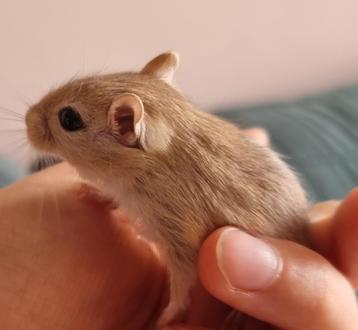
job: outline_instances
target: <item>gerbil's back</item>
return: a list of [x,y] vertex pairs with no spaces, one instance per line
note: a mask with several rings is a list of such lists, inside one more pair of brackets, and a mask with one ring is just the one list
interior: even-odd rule
[[[163,224],[170,220],[173,231],[192,233],[191,243],[196,245],[207,233],[215,228],[230,224],[235,225],[253,234],[262,234],[294,240],[303,243],[307,243],[305,229],[307,204],[304,192],[294,174],[282,160],[269,148],[258,145],[242,135],[237,127],[209,114],[197,111],[191,106],[186,104],[171,113],[175,133],[165,156],[160,159],[162,166],[161,170],[164,176],[158,182],[161,197],[158,196],[158,217],[164,217]],[[176,229],[176,217],[181,224]],[[153,196],[158,195],[153,191],[149,195]],[[152,173],[151,178],[159,175]]]

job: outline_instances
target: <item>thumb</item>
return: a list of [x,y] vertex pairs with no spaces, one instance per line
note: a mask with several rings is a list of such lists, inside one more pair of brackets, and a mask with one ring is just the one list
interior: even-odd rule
[[258,319],[283,329],[295,330],[300,329],[312,330],[355,329],[358,322],[357,308],[353,289],[345,278],[323,257],[311,250],[292,242],[278,239],[268,239],[262,240],[249,235],[235,228],[226,227],[215,231],[204,243],[199,254],[199,276],[206,289],[217,298],[237,310]]

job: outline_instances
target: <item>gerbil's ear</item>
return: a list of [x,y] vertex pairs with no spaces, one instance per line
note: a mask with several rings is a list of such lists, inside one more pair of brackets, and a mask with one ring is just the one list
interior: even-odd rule
[[137,95],[129,93],[124,93],[114,99],[110,107],[108,114],[108,124],[114,136],[118,139],[120,143],[126,146],[133,147],[139,146],[139,139],[144,128],[144,107],[142,101]]
[[149,62],[141,71],[141,73],[151,75],[156,77],[167,82],[167,83],[171,83],[175,72],[178,66],[179,62],[179,57],[176,53],[172,52],[166,52],[156,57]]

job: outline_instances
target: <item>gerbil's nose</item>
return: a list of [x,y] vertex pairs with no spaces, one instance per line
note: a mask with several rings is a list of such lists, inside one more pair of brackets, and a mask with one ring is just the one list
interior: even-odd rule
[[33,126],[37,124],[38,126],[38,123],[40,115],[39,113],[34,110],[36,109],[31,108],[26,112],[25,117],[25,122],[28,132],[29,130],[29,129],[33,128]]
[[31,120],[30,118],[31,116],[30,112],[32,111],[30,110],[28,110],[25,115],[25,122],[27,129],[29,126],[29,124]]
[[27,112],[25,116],[25,121],[27,128],[27,134],[29,142],[36,148],[40,150],[49,151],[50,145],[52,145],[52,136],[49,129],[47,121],[41,109],[31,108]]

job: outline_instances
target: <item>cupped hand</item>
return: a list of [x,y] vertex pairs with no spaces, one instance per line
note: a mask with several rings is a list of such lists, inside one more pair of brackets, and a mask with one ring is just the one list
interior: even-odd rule
[[152,321],[157,317],[165,300],[162,295],[166,290],[166,274],[147,243],[137,237],[132,229],[114,212],[97,200],[79,181],[75,174],[65,163],[42,171],[0,191],[0,329],[59,330],[147,329]]
[[[80,184],[74,172],[66,165],[62,164],[38,173],[0,191],[0,329],[74,329],[78,330],[115,329],[148,329],[150,324],[157,318],[166,302],[167,285],[166,274],[156,255],[146,242],[140,239],[120,215],[92,196],[85,186]],[[332,217],[336,203],[318,205],[312,212],[312,235],[317,253],[291,242],[263,238],[259,240],[232,228],[223,228],[212,234],[205,242],[200,253],[198,268],[201,281],[210,294],[199,286],[193,293],[193,303],[187,322],[203,329],[219,329],[227,315],[229,306],[253,317],[265,321],[264,325],[243,317],[240,329],[265,329],[268,323],[283,329],[355,329],[357,322],[357,309],[352,285],[358,285],[357,252],[358,223],[358,191],[353,191]],[[182,329],[197,329],[184,324]]]

